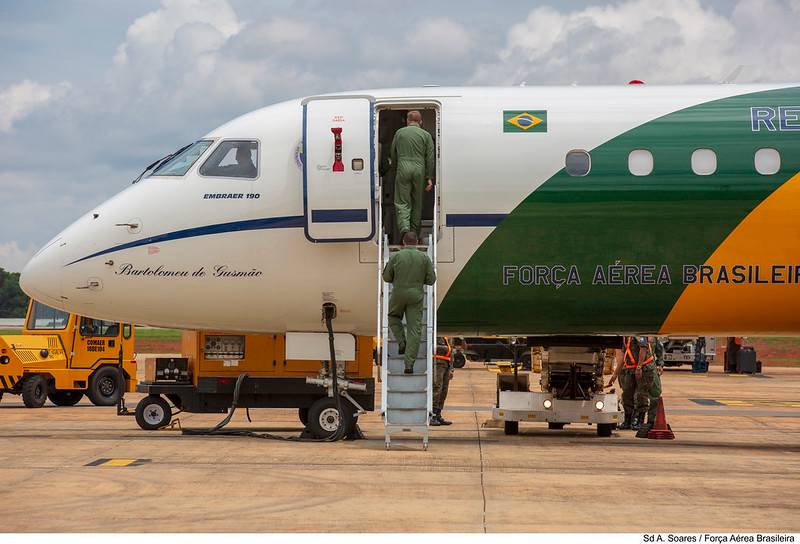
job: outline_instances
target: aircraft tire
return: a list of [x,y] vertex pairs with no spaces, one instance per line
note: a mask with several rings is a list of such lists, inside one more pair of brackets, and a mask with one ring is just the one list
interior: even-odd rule
[[298,415],[299,419],[304,426],[308,426],[309,418],[309,408],[307,407],[303,407],[298,409]]
[[43,376],[36,374],[26,378],[22,386],[22,398],[26,407],[31,408],[39,408],[43,406],[47,399],[48,386],[47,381]]
[[519,435],[519,421],[504,421],[504,431],[506,435]]
[[548,422],[548,429],[553,430],[561,430],[565,427],[565,423],[557,422]]
[[[338,427],[339,415],[336,409],[336,404],[334,399],[329,397],[324,397],[314,402],[309,409],[308,420],[307,427],[315,438],[320,439],[324,439],[329,438],[334,435]],[[343,435],[347,436],[354,430],[356,423],[353,408],[349,401],[342,399],[341,403],[344,418],[343,423],[345,427]]]

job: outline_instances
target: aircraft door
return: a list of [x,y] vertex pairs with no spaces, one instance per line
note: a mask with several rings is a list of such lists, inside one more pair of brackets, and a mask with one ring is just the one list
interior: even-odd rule
[[353,242],[370,240],[375,234],[374,161],[374,98],[370,96],[336,96],[332,97],[314,97],[303,100],[303,163],[305,234],[311,242]]

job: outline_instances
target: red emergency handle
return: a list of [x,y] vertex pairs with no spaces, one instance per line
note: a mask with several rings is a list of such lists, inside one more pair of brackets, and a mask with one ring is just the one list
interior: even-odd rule
[[333,132],[334,138],[334,161],[332,169],[333,172],[344,172],[344,165],[342,159],[342,136],[341,138],[342,128],[340,127],[331,128],[332,134]]

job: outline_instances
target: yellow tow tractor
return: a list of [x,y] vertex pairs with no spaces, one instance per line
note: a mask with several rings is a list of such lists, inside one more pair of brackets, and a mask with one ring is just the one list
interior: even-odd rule
[[57,406],[71,406],[77,404],[85,394],[94,405],[111,406],[119,403],[125,392],[134,392],[136,385],[136,364],[134,352],[134,325],[89,318],[65,312],[33,300],[29,305],[22,335],[0,335],[0,399],[4,393],[21,395],[25,406],[32,408],[42,407],[48,398]]

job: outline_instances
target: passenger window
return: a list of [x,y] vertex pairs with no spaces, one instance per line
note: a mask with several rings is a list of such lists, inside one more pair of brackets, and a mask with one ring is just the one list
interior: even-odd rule
[[567,153],[565,160],[565,168],[567,173],[571,176],[580,177],[585,176],[589,173],[591,166],[591,159],[589,153],[584,150],[572,150]]
[[119,324],[120,323],[82,317],[80,324],[80,333],[82,336],[97,337],[117,337],[119,334]]
[[218,177],[245,178],[253,179],[257,177],[258,167],[258,142],[249,140],[228,140],[220,143],[201,167],[200,172],[201,176]]
[[628,159],[628,167],[631,174],[635,176],[646,176],[652,173],[654,166],[654,159],[652,154],[649,150],[639,149],[630,152]]
[[781,160],[779,152],[777,150],[770,148],[763,148],[756,151],[754,159],[755,168],[758,173],[764,175],[772,175],[776,173],[780,170]]
[[717,157],[715,152],[710,149],[697,149],[692,153],[691,160],[691,164],[694,174],[703,176],[715,174],[717,167]]
[[166,159],[164,163],[157,167],[151,176],[183,176],[197,160],[208,148],[213,142],[210,140],[201,140],[184,149],[171,158]]

